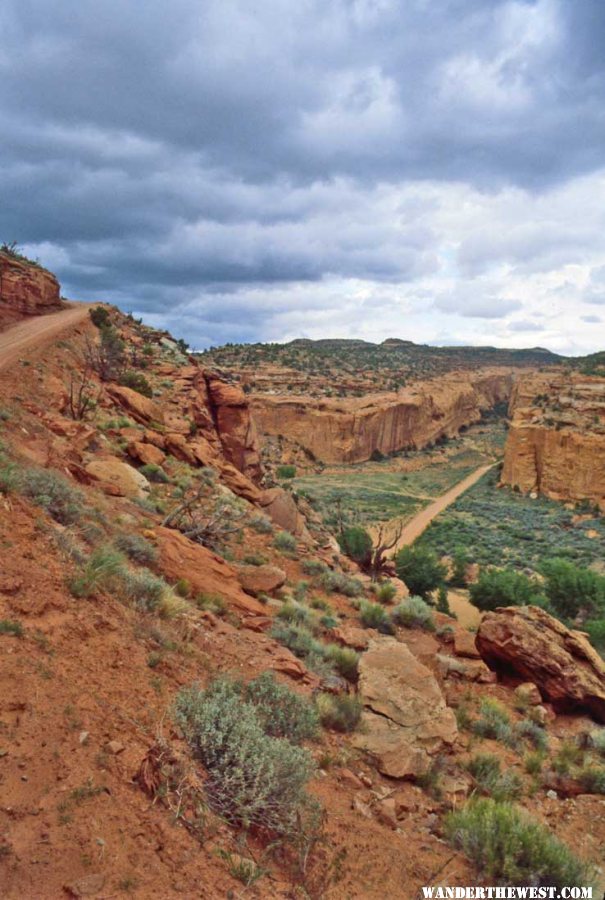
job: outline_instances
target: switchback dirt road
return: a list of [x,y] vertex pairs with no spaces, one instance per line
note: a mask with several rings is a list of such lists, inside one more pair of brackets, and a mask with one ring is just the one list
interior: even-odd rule
[[92,304],[79,303],[58,312],[26,319],[0,333],[0,369],[4,369],[16,363],[26,351],[43,346],[55,339],[62,331],[87,319]]
[[491,463],[481,466],[413,517],[404,527],[400,538],[392,552],[395,552],[403,547],[412,543],[420,536],[434,518],[450,505],[463,493],[474,484],[497,463]]

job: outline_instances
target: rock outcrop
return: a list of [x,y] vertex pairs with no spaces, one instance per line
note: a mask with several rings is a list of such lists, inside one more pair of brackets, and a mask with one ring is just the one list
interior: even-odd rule
[[59,283],[53,274],[39,266],[15,258],[9,254],[0,252],[0,328],[13,323],[24,317],[51,312],[61,308]]
[[424,774],[430,766],[432,756],[455,741],[457,734],[455,715],[447,706],[439,685],[429,669],[422,665],[405,645],[391,638],[384,638],[371,640],[359,663],[359,695],[365,707],[362,732],[354,738],[354,744],[375,759],[378,768],[383,774],[395,778],[413,778]]
[[536,492],[556,500],[589,500],[605,510],[605,378],[557,372],[531,374],[520,378],[514,388],[510,406],[512,420],[505,450],[502,482],[525,492]]
[[475,642],[482,657],[491,668],[511,671],[537,686],[542,696],[559,709],[584,708],[600,721],[605,722],[605,663],[581,632],[570,630],[539,607],[502,607],[483,616]]
[[267,394],[255,395],[252,401],[253,414],[261,433],[267,435],[283,435],[296,442],[318,459],[327,463],[367,461],[375,452],[386,454],[406,448],[422,448],[445,436],[455,436],[462,427],[480,420],[483,411],[510,398],[515,370],[507,368],[492,368],[475,373],[456,372],[403,389],[396,393],[371,394],[359,399],[298,399]]

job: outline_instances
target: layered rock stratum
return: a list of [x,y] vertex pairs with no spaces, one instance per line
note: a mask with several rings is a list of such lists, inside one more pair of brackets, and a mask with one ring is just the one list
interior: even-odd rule
[[0,329],[25,317],[53,311],[61,307],[59,282],[52,273],[43,268],[0,251]]
[[536,492],[556,500],[588,500],[605,510],[605,378],[557,370],[524,375],[517,380],[512,392],[510,405],[511,425],[505,451],[502,482],[525,492]]
[[259,430],[264,435],[282,435],[296,442],[319,460],[327,463],[360,462],[369,459],[375,453],[387,454],[404,449],[421,449],[444,437],[454,437],[462,428],[480,420],[483,412],[508,399],[512,392],[515,370],[507,367],[494,367],[477,372],[455,372],[408,387],[396,392],[370,394],[361,398],[331,399],[314,399],[271,394],[252,395],[252,411]]

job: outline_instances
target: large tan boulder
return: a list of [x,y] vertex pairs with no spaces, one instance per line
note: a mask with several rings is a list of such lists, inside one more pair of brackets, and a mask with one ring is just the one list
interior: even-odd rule
[[583,708],[589,711],[600,721],[605,722],[605,663],[593,648],[583,633],[566,628],[563,624],[539,607],[502,607],[484,615],[476,637],[476,643],[482,657],[490,667],[514,671],[526,680],[536,684],[542,696],[559,709]]
[[264,491],[261,496],[259,502],[264,511],[272,520],[279,527],[290,532],[296,536],[304,539],[308,537],[305,521],[291,495],[282,488],[276,487]]
[[190,583],[192,594],[218,594],[229,604],[241,611],[253,615],[266,615],[266,609],[261,603],[243,591],[234,568],[227,562],[205,547],[188,539],[178,531],[158,526],[154,531],[159,552],[158,567],[169,580],[176,581],[183,579]]
[[396,778],[418,777],[429,769],[432,756],[453,743],[458,735],[454,712],[448,708],[438,683],[430,670],[420,663],[406,646],[392,638],[382,637],[371,641],[359,664],[359,694],[365,708],[363,716],[363,731],[355,737],[354,744],[374,758],[378,768],[385,775]]
[[152,400],[127,387],[112,384],[107,386],[106,390],[110,397],[136,421],[141,424],[146,425],[154,422],[160,424],[164,422],[164,414],[159,404]]
[[130,465],[115,457],[109,456],[94,459],[85,466],[85,471],[93,480],[101,483],[101,487],[112,495],[133,498],[140,498],[145,496],[151,486],[143,474]]
[[272,565],[262,565],[258,566],[250,565],[241,565],[237,567],[237,574],[241,585],[246,592],[254,594],[261,593],[271,593],[284,585],[287,579],[287,574],[281,569]]

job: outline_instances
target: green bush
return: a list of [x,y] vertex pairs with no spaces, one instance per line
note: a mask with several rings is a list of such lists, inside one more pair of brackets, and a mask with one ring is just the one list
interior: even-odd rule
[[150,399],[153,395],[153,391],[151,386],[146,377],[140,372],[129,370],[120,375],[119,380],[119,384],[127,387]]
[[605,728],[600,728],[590,733],[589,738],[589,745],[599,754],[605,758]]
[[398,577],[403,580],[412,594],[417,595],[424,599],[443,582],[446,575],[446,569],[439,561],[435,553],[423,546],[405,546],[395,555],[395,564]]
[[264,534],[269,534],[273,532],[273,526],[270,520],[265,515],[255,515],[249,520],[249,524],[256,532]]
[[587,621],[583,626],[583,630],[586,631],[592,644],[601,654],[605,656],[605,615],[600,619]]
[[395,598],[397,594],[397,590],[394,584],[389,581],[385,581],[375,586],[374,594],[379,603],[386,604],[391,603]]
[[262,554],[257,552],[247,554],[243,557],[242,562],[247,565],[260,566],[265,564],[269,561]]
[[135,533],[125,533],[117,536],[115,543],[116,547],[130,559],[135,562],[142,565],[150,565],[157,561],[157,550],[153,544],[141,536]]
[[303,573],[312,576],[320,576],[327,571],[327,567],[325,563],[318,559],[307,559],[302,561],[301,566]]
[[242,699],[240,686],[225,680],[216,680],[205,691],[196,686],[182,690],[177,697],[175,715],[193,750],[204,766],[207,774],[205,785],[208,801],[215,810],[228,821],[246,828],[257,826],[282,834],[294,833],[302,811],[308,803],[305,785],[314,772],[314,764],[307,751],[290,743],[286,738],[277,738],[266,734],[259,711],[253,703]]
[[517,739],[508,714],[505,709],[498,701],[487,698],[480,703],[480,717],[472,723],[471,730],[480,737],[497,740],[510,747],[516,746]]
[[111,546],[106,545],[96,549],[90,556],[79,574],[71,578],[68,583],[72,594],[78,598],[88,598],[100,591],[108,591],[114,588],[118,580],[123,575],[126,561],[124,555]]
[[587,866],[575,857],[567,846],[554,837],[546,827],[533,821],[521,810],[508,802],[498,802],[490,798],[472,799],[462,810],[449,813],[445,821],[445,834],[452,846],[464,852],[477,867],[482,878],[491,883],[513,886],[584,886],[590,883],[591,874]]
[[151,612],[157,609],[168,589],[167,583],[161,578],[146,569],[141,569],[133,571],[127,570],[121,573],[118,593],[122,599],[132,603],[140,610]]
[[343,733],[349,733],[354,731],[359,723],[363,709],[363,705],[357,697],[344,694],[340,695],[321,693],[315,698],[321,723],[325,727]]
[[489,611],[501,606],[546,605],[546,601],[539,584],[521,573],[506,569],[481,569],[478,581],[470,585],[470,602],[482,611]]
[[2,619],[0,622],[0,634],[10,635],[17,637],[22,637],[25,632],[21,623],[14,620]]
[[152,483],[164,484],[169,482],[169,477],[160,465],[150,463],[152,464],[146,464],[141,467],[139,471]]
[[90,318],[93,324],[98,328],[107,328],[110,324],[110,316],[108,310],[99,306],[89,311]]
[[509,769],[505,773],[501,773],[500,760],[492,754],[476,754],[468,763],[467,768],[481,791],[499,802],[516,799],[520,796],[522,789],[522,782],[517,773]]
[[296,475],[296,466],[294,465],[285,464],[277,467],[276,472],[276,477],[279,479],[293,479]]
[[350,577],[343,573],[329,570],[321,575],[320,584],[327,591],[343,594],[344,596],[353,597],[360,596],[363,592],[363,585],[359,579]]
[[277,618],[289,623],[309,625],[311,621],[311,614],[308,608],[292,601],[286,601],[281,607],[277,613]]
[[586,793],[599,794],[605,794],[605,767],[593,766],[584,766],[578,774],[578,778],[583,789]]
[[363,568],[367,568],[371,561],[373,544],[372,539],[368,532],[362,526],[349,526],[344,528],[338,536],[338,542],[343,553]]
[[429,631],[435,631],[435,626],[432,611],[425,601],[416,596],[411,596],[401,601],[392,611],[391,616],[393,622],[398,625],[410,628],[420,628]]
[[381,629],[389,623],[389,618],[388,614],[382,605],[363,600],[360,607],[360,619],[363,626],[368,628]]
[[524,719],[514,725],[514,732],[517,737],[528,740],[538,750],[545,751],[548,746],[548,739],[544,728],[530,719]]
[[464,548],[456,548],[453,554],[452,561],[452,571],[448,583],[454,587],[466,588],[467,584],[467,578],[466,574],[470,559]]
[[265,733],[274,737],[284,737],[295,743],[316,737],[319,726],[319,717],[314,705],[304,697],[294,692],[287,687],[278,683],[271,672],[266,672],[249,682],[243,693],[245,699],[253,703]]
[[353,683],[357,680],[358,674],[359,655],[354,649],[350,648],[342,647],[336,644],[331,643],[324,646],[324,651],[325,657],[333,666],[337,673]]
[[573,618],[581,612],[593,615],[605,612],[605,577],[589,569],[580,567],[559,557],[542,563],[541,572],[545,577],[545,592],[556,614],[564,618]]
[[84,495],[69,483],[66,478],[51,470],[39,469],[32,469],[19,470],[16,481],[16,489],[35,504],[45,509],[59,524],[68,525],[77,523],[84,513]]
[[295,536],[289,532],[285,531],[279,531],[274,538],[274,544],[275,548],[282,552],[292,553],[296,551],[297,547],[297,542]]

